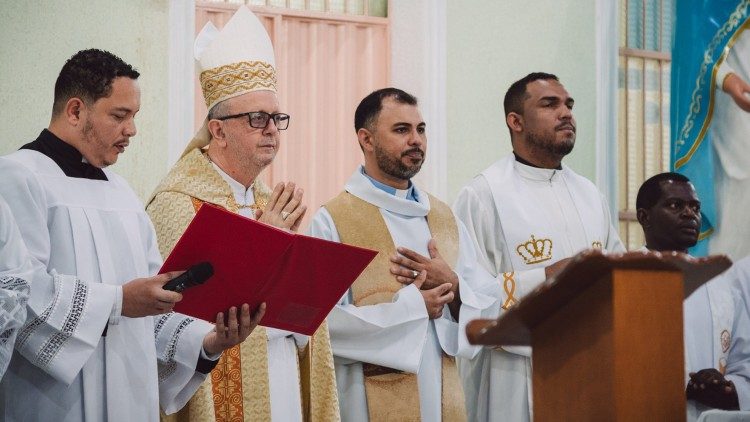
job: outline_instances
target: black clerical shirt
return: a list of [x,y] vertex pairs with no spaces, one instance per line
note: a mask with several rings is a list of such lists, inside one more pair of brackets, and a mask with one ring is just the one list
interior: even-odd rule
[[[540,168],[540,167],[536,165],[531,163],[518,155],[514,150],[513,152],[516,161],[520,162],[520,163],[531,167]],[[560,164],[559,166],[554,169],[558,170],[562,170],[562,166]]]
[[37,139],[19,148],[37,151],[45,155],[54,161],[62,170],[66,176],[70,177],[91,179],[98,180],[108,180],[103,170],[84,161],[81,153],[73,146],[60,139],[47,129],[44,129]]

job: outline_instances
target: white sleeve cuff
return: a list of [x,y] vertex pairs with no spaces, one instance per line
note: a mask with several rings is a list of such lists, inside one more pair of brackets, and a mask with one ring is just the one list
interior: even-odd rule
[[122,314],[122,305],[123,297],[122,286],[116,286],[115,293],[115,298],[111,313],[109,319],[109,324],[114,325],[118,325],[120,321]]
[[419,288],[411,284],[401,289],[394,295],[393,302],[406,302],[406,304],[409,314],[418,315],[428,317],[427,307]]
[[221,351],[213,355],[208,355],[203,347],[201,347],[200,356],[203,360],[204,359],[212,361],[215,361],[219,359],[221,355]]
[[723,90],[723,83],[727,76],[731,73],[735,73],[734,69],[728,64],[726,60],[724,60],[717,70],[716,78],[715,82],[716,86],[719,90]]

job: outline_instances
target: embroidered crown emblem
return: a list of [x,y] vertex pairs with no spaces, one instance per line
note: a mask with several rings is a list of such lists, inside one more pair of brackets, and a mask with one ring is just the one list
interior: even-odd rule
[[552,240],[548,239],[537,239],[531,234],[531,239],[524,243],[518,245],[516,249],[517,253],[522,257],[527,265],[531,265],[546,261],[552,258]]

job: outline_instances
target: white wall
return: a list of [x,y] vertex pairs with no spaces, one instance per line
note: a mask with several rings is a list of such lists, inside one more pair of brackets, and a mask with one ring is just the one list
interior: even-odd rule
[[142,198],[147,197],[167,170],[168,16],[169,5],[167,0],[92,1],[88,0],[25,0],[21,1],[2,1],[0,6],[0,97],[4,100],[0,117],[0,154],[5,154],[36,138],[40,131],[49,124],[55,80],[64,62],[79,50],[93,48],[108,50],[140,70],[141,109],[136,119],[138,133],[131,141],[129,148],[113,168],[127,179]]
[[[595,132],[596,112],[595,0],[471,0],[391,0],[390,5],[394,31],[411,31],[412,35],[392,39],[392,83],[419,95],[432,138],[424,173],[426,187],[442,198],[451,201],[459,189],[486,166],[510,150],[510,142],[503,115],[502,98],[509,84],[530,72],[540,70],[557,74],[576,100],[575,115],[578,121],[578,138],[575,150],[565,161],[577,171],[593,180],[596,174]],[[49,120],[55,78],[65,60],[78,50],[94,47],[108,49],[141,70],[142,107],[137,120],[139,132],[114,169],[127,178],[142,198],[146,198],[167,170],[170,156],[167,139],[177,131],[168,131],[169,96],[169,0],[80,0],[58,1],[28,0],[0,3],[0,97],[5,100],[0,118],[0,154],[5,154],[34,139]]]
[[596,66],[595,45],[596,35],[595,0],[536,0],[532,2],[521,0],[451,0],[447,6],[447,75],[448,196],[452,201],[460,188],[479,172],[503,155],[511,151],[510,138],[505,124],[502,103],[505,92],[512,82],[534,71],[543,71],[556,74],[576,101],[574,113],[578,123],[577,141],[573,153],[564,161],[579,173],[593,180],[596,174],[595,134],[596,112]]
[[447,0],[391,0],[389,4],[389,14],[391,21],[391,85],[404,90],[416,96],[419,101],[419,107],[427,127],[428,148],[426,161],[416,178],[416,183],[440,199],[447,200],[448,186],[447,168],[449,164],[446,113],[446,20]]

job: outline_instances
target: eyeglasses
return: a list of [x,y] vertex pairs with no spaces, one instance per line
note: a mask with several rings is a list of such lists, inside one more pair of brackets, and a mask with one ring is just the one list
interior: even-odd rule
[[256,111],[254,112],[249,112],[216,118],[216,120],[220,120],[223,121],[229,119],[247,116],[249,121],[250,126],[254,128],[265,129],[272,118],[275,126],[279,130],[285,130],[289,127],[290,115],[283,113],[275,113],[271,114],[260,111]]

